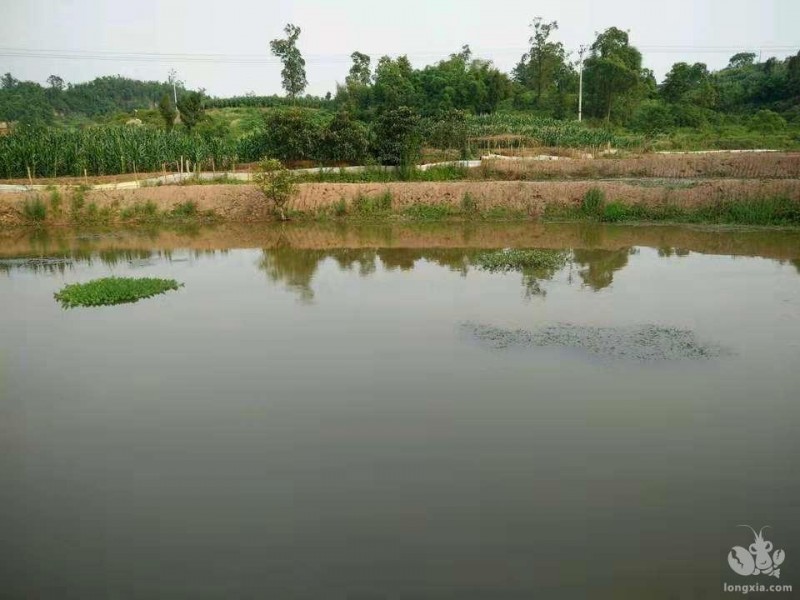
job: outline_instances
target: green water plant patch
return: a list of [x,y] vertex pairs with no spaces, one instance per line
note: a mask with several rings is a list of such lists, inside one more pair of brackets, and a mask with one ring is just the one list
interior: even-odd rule
[[171,279],[145,278],[108,277],[90,281],[85,283],[70,284],[54,295],[56,300],[60,302],[64,308],[102,306],[136,302],[171,290],[176,290],[183,285]]

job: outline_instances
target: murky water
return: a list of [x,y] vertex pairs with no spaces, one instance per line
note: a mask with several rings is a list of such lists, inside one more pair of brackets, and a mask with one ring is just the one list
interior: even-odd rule
[[[63,232],[5,234],[0,240],[0,598],[414,598],[717,598],[724,583],[800,584],[800,481],[797,475],[800,414],[800,232],[525,224],[406,227],[305,226],[98,234]],[[132,305],[64,311],[52,297],[63,285],[109,274],[176,278],[185,288]],[[570,250],[570,261],[557,272],[488,273],[473,266],[481,249],[509,246]],[[787,554],[780,578],[736,576],[727,566],[728,551],[753,541],[743,523],[769,528],[767,538]]]

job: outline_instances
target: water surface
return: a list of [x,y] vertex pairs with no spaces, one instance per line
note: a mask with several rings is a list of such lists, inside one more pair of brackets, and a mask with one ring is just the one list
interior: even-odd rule
[[[797,583],[800,531],[796,466],[800,378],[800,236],[797,232],[571,225],[462,225],[230,227],[182,232],[19,232],[0,236],[0,595],[13,598],[716,598],[724,582],[745,583],[726,566],[729,548],[752,542],[738,524],[771,525],[770,540],[787,555],[780,583]],[[175,278],[186,286],[177,292],[126,306],[63,310],[52,295],[64,285],[110,274]],[[479,251],[514,246],[568,251],[567,266],[553,272],[487,273],[473,266]],[[678,331],[722,352],[701,355],[671,351],[655,360],[612,350],[629,343],[628,331]],[[538,339],[536,331],[565,331],[607,336],[593,345],[550,343],[487,344],[470,324]]]

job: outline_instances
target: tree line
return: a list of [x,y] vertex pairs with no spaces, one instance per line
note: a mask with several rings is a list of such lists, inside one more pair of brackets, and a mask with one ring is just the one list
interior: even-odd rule
[[[298,46],[302,31],[291,23],[284,29],[285,37],[270,41],[269,50],[282,61],[281,77],[286,96],[210,98],[202,90],[190,92],[177,82],[178,106],[174,103],[172,82],[138,81],[118,76],[100,77],[88,83],[66,84],[57,74],[48,78],[47,86],[18,80],[7,72],[0,80],[0,121],[50,125],[61,115],[79,115],[93,119],[116,113],[158,107],[169,130],[179,114],[183,128],[192,129],[204,108],[238,106],[294,106],[347,112],[353,119],[371,123],[387,112],[406,107],[419,119],[461,110],[474,115],[490,114],[504,108],[525,111],[542,118],[575,119],[577,106],[579,61],[556,38],[559,23],[537,18],[532,21],[528,48],[510,73],[503,73],[490,62],[474,56],[469,46],[432,65],[414,68],[407,56],[384,56],[375,61],[357,50],[351,54],[352,64],[343,82],[324,98],[303,95],[307,85],[305,61]],[[753,53],[736,53],[725,68],[713,72],[704,63],[677,62],[659,85],[626,31],[613,27],[597,34],[584,61],[584,114],[590,119],[649,133],[680,127],[699,127],[754,113],[765,128],[781,128],[789,121],[800,122],[800,53],[783,60],[772,58],[759,62]]]

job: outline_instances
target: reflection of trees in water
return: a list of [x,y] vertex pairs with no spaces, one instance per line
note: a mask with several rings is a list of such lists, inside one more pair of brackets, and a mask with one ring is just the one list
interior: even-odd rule
[[298,294],[301,301],[308,303],[313,302],[314,294],[311,283],[321,261],[331,254],[327,250],[299,250],[286,246],[280,246],[273,249],[262,249],[262,257],[258,264],[259,269],[263,270],[271,281],[277,283],[283,283],[289,290]]
[[365,277],[375,272],[376,268],[376,252],[372,249],[362,249],[344,248],[329,251],[329,256],[335,260],[341,270],[345,270],[350,271],[357,270],[360,276]]
[[680,248],[675,248],[666,246],[664,247],[658,247],[658,253],[659,257],[668,258],[673,256],[682,257],[688,256],[691,251]]
[[800,274],[800,259],[794,259],[790,261],[795,267],[799,274]]
[[629,256],[637,250],[629,248],[623,248],[618,250],[587,249],[573,250],[573,262],[584,267],[579,273],[584,283],[594,290],[598,291],[612,285],[614,273],[628,265]]
[[476,255],[476,251],[471,250],[443,248],[439,249],[424,249],[382,248],[377,253],[384,267],[388,270],[399,269],[405,271],[413,269],[417,261],[422,260],[447,268],[452,271],[466,275],[470,264],[470,257]]

